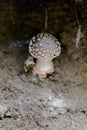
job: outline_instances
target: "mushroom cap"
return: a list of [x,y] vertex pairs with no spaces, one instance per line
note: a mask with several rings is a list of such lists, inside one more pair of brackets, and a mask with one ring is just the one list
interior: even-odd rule
[[53,35],[45,33],[40,33],[38,34],[36,35],[38,36],[34,36],[30,41],[29,46],[29,52],[31,55],[33,57],[37,59],[41,59],[42,58],[46,59],[51,60],[60,55],[61,51],[61,47],[59,42],[58,41]]

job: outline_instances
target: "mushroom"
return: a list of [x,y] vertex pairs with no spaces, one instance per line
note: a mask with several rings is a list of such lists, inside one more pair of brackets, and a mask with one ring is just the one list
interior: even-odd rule
[[29,47],[29,52],[32,57],[36,59],[36,63],[33,68],[33,73],[39,77],[45,77],[43,78],[47,77],[47,74],[52,74],[54,71],[54,67],[53,62],[52,60],[56,57],[60,55],[61,51],[61,47],[59,42],[58,41],[53,35],[45,33],[41,33],[37,34],[37,36],[35,36],[30,40]]

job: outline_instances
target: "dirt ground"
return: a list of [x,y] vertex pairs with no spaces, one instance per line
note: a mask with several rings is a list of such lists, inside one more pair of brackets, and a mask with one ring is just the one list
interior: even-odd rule
[[25,74],[23,66],[28,54],[27,48],[22,47],[20,48],[9,49],[9,47],[6,48],[0,50],[0,130],[87,130],[87,56],[86,54],[82,55],[76,52],[78,51],[75,51],[72,57],[70,54],[71,50],[69,50],[67,54],[66,52],[62,50],[60,57],[56,58],[54,61],[55,68],[55,72],[47,78],[44,79],[36,77],[30,72]]

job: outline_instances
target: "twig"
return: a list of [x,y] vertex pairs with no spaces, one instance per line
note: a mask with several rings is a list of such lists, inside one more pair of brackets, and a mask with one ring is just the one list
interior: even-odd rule
[[47,23],[48,17],[47,8],[45,11],[45,20],[44,29],[46,32],[48,25],[48,21]]
[[79,25],[76,36],[76,48],[80,47],[79,46],[79,44],[81,37],[81,25]]
[[81,28],[82,26],[80,24],[77,12],[76,5],[74,3],[74,7],[76,15],[76,20],[78,25],[78,29],[76,35],[76,41],[75,45],[76,43],[76,48],[80,47],[79,46],[79,44],[81,37]]

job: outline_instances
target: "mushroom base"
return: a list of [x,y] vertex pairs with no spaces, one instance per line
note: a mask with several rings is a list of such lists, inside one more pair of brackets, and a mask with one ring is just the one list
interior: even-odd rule
[[48,60],[37,60],[36,64],[33,69],[34,76],[35,75],[39,77],[46,78],[47,76],[47,74],[51,74],[55,71],[54,70],[53,62]]

